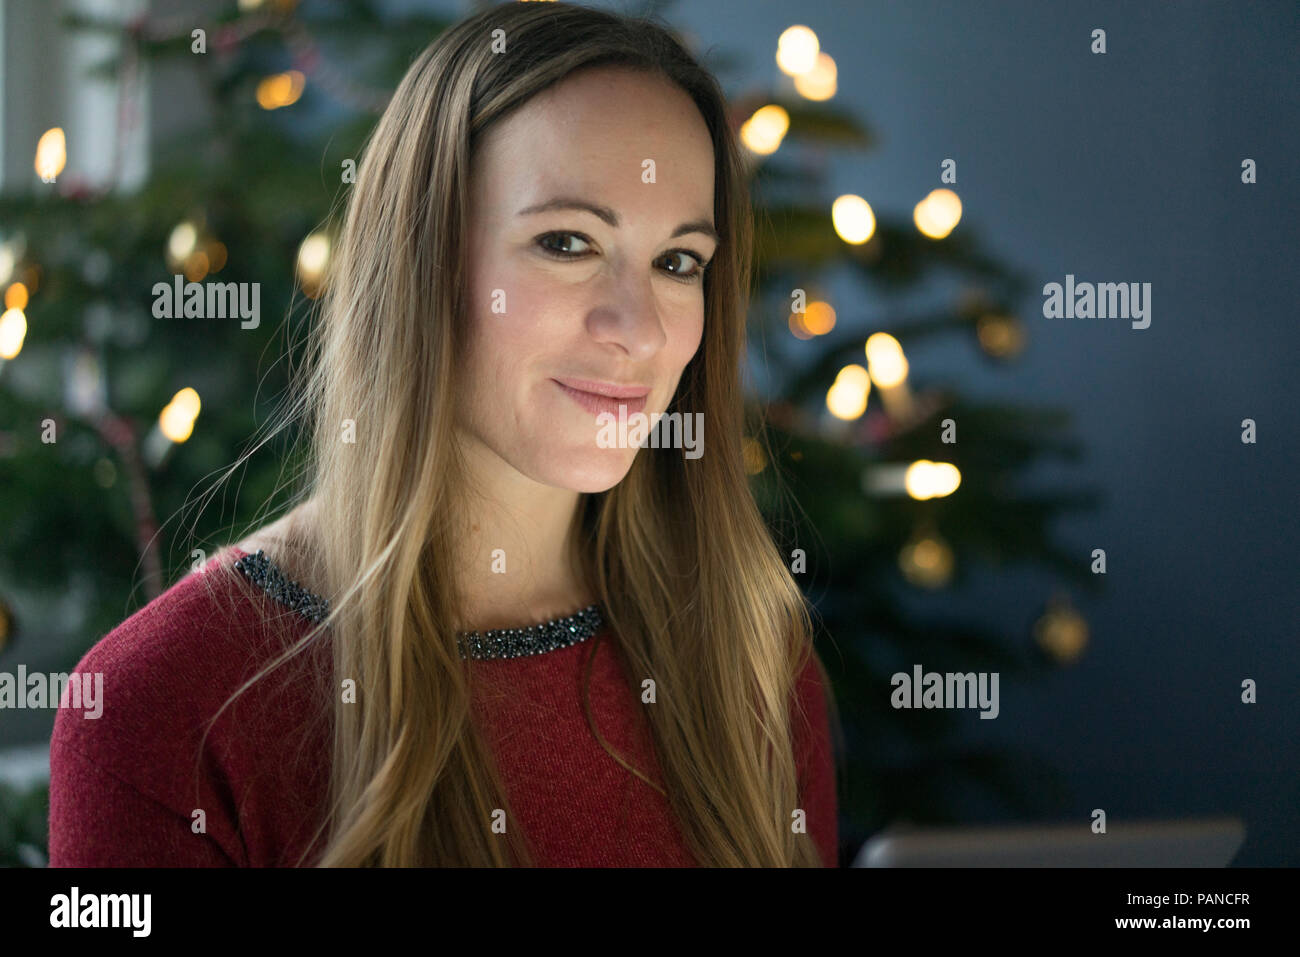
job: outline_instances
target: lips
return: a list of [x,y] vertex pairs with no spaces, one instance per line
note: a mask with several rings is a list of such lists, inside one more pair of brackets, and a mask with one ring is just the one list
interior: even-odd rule
[[552,379],[558,388],[584,409],[594,414],[607,412],[615,416],[620,416],[620,407],[624,408],[627,416],[641,411],[645,406],[650,389],[644,386],[632,385],[620,385],[589,380],[567,379]]

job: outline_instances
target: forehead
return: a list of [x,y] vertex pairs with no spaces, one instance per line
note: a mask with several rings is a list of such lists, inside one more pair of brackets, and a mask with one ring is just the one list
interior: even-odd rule
[[[595,202],[606,203],[629,215],[680,214],[713,216],[714,154],[708,127],[688,93],[658,75],[617,68],[597,68],[580,71],[535,96],[487,132],[474,162],[475,199],[497,209],[508,205],[512,211],[560,195],[578,195]],[[653,161],[653,182],[642,181],[649,161]]]

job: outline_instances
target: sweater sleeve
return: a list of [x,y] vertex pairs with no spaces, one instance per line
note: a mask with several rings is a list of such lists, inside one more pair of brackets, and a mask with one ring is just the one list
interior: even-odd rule
[[801,804],[806,816],[808,831],[819,851],[825,866],[838,867],[838,808],[834,759],[825,689],[814,652],[797,681],[798,704],[793,713],[795,755],[799,771]]
[[[145,867],[245,866],[247,850],[239,826],[238,803],[233,789],[242,782],[232,771],[242,753],[254,751],[262,742],[237,723],[226,722],[214,728],[205,748],[199,748],[205,724],[242,673],[248,652],[250,612],[220,588],[223,580],[192,573],[101,638],[81,659],[73,674],[92,676],[103,686],[98,716],[62,706],[57,712],[50,744],[49,866]],[[230,608],[249,621],[225,615]]]
[[68,743],[68,735],[56,733],[51,744],[49,859],[50,867],[230,867],[237,866],[209,836],[192,832],[190,818],[141,793],[137,788],[105,770]]

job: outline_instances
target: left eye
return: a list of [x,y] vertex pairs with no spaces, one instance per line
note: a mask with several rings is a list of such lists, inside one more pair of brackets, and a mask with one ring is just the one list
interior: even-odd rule
[[[691,281],[696,281],[703,276],[704,271],[708,264],[699,255],[687,250],[674,250],[667,254],[668,257],[678,256],[687,258],[696,264],[694,269],[690,272],[686,274],[686,278]],[[680,275],[680,272],[674,271],[674,275]]]
[[[561,260],[578,259],[587,253],[583,250],[571,251],[555,248],[559,246],[571,245],[573,238],[588,246],[593,242],[581,233],[567,232],[552,232],[538,237],[536,243],[548,255]],[[683,272],[684,267],[668,269],[669,274],[683,282],[700,282],[708,263],[699,254],[687,249],[671,250],[665,254],[664,259],[677,257],[695,261],[695,268],[688,272]]]

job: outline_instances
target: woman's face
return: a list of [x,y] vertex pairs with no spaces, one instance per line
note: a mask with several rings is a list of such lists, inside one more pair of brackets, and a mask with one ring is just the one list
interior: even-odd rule
[[[481,444],[522,475],[542,484],[586,492],[604,491],[622,480],[639,449],[608,446],[611,431],[598,416],[604,408],[624,402],[629,428],[638,412],[651,421],[668,407],[683,370],[700,345],[705,315],[701,266],[713,257],[714,156],[708,128],[689,95],[657,76],[614,68],[582,70],[537,96],[488,132],[474,161],[471,180],[469,330],[460,424],[469,441]],[[620,398],[600,401],[585,390],[621,386]],[[672,454],[647,447],[641,454]]]

